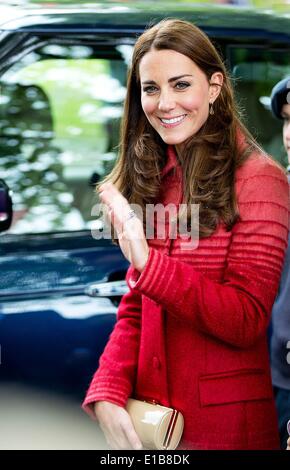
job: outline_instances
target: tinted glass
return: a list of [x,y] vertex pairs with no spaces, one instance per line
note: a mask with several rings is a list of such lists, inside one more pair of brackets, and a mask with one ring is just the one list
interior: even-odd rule
[[0,151],[1,176],[13,191],[14,219],[10,233],[36,233],[56,231],[72,231],[90,228],[92,223],[91,210],[96,200],[94,184],[110,170],[116,157],[120,122],[124,100],[127,69],[126,59],[131,50],[130,46],[104,47],[98,51],[87,46],[69,46],[50,44],[27,55],[1,77]]
[[238,100],[241,108],[244,112],[244,121],[263,148],[284,166],[287,166],[287,158],[286,153],[283,147],[282,136],[282,122],[273,117],[270,108],[270,96],[273,86],[279,81],[285,77],[290,75],[290,50],[267,50],[262,48],[250,47],[229,47],[229,57],[232,69],[232,75]]

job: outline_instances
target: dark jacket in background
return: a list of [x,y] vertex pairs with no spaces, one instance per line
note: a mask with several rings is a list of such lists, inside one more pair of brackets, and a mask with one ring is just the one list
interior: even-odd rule
[[[285,259],[280,285],[279,292],[273,307],[272,316],[273,332],[271,340],[271,351],[272,375],[273,385],[280,388],[290,391],[290,235],[288,238],[288,248]],[[290,174],[288,180],[290,185]],[[288,363],[287,360],[287,354],[288,356]]]

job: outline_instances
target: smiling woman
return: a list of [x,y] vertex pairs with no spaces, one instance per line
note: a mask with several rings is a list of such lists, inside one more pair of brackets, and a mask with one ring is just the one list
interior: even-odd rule
[[[101,360],[99,387],[103,387],[103,399],[125,407],[126,396],[151,398],[167,404],[162,395],[169,393],[168,403],[185,413],[184,444],[218,447],[216,433],[231,447],[247,445],[247,434],[266,438],[271,432],[267,416],[268,398],[256,399],[268,394],[269,388],[256,389],[264,380],[262,359],[257,365],[257,344],[252,347],[253,359],[249,360],[249,348],[241,344],[259,334],[269,315],[263,297],[271,294],[278,273],[284,247],[274,248],[284,236],[283,220],[273,223],[273,208],[281,206],[283,190],[278,201],[260,196],[260,190],[276,193],[282,178],[274,178],[271,171],[239,175],[218,144],[223,142],[231,131],[231,117],[223,124],[222,98],[227,77],[206,121],[188,148],[176,155],[175,146],[165,143],[145,116],[141,102],[142,84],[133,76],[126,104],[123,150],[118,146],[120,118],[123,114],[127,72],[136,40],[146,27],[167,17],[178,17],[199,25],[209,36],[227,62],[234,84],[237,101],[244,108],[247,125],[267,151],[286,165],[281,136],[281,124],[263,107],[274,85],[290,72],[290,40],[289,15],[217,5],[188,2],[154,2],[154,8],[148,8],[148,2],[89,2],[58,8],[56,2],[36,2],[34,8],[24,8],[25,0],[19,0],[23,7],[8,9],[1,5],[0,26],[0,160],[3,197],[10,194],[13,204],[7,212],[7,197],[3,202],[0,249],[0,339],[1,349],[0,388],[10,379],[25,383],[28,390],[7,387],[1,397],[2,448],[11,441],[22,448],[38,448],[38,436],[46,447],[76,448],[83,445],[94,449],[95,424],[82,415],[91,431],[90,438],[74,415],[65,429],[60,426],[66,422],[66,405],[52,406],[50,398],[52,390],[76,396],[73,407],[77,410],[116,320],[116,306],[129,287],[123,282],[128,264],[119,247],[104,239],[102,221],[91,214],[92,207],[98,200],[94,185],[112,170],[119,149],[124,157],[119,178],[112,180],[125,196],[126,230],[121,234],[124,245],[130,228],[133,234],[143,226],[127,206],[127,200],[133,196],[146,204],[164,199],[175,202],[181,194],[180,167],[182,172],[183,196],[202,199],[205,224],[224,206],[216,190],[222,190],[218,180],[224,170],[229,179],[224,199],[231,188],[232,172],[236,172],[238,209],[242,219],[228,233],[220,222],[212,236],[204,236],[195,244],[169,238],[167,220],[160,233],[165,231],[166,238],[141,239],[135,252],[140,270],[146,259],[144,254],[148,244],[150,257],[160,255],[157,263],[145,264],[139,280],[146,279],[159,293],[140,293],[145,287],[129,275],[131,285],[136,281],[136,289],[123,299],[119,312],[119,324],[112,338],[117,337]],[[198,62],[207,50],[207,45],[193,58],[191,48],[175,50],[185,41],[173,41],[167,48],[188,58],[208,77],[205,68],[212,74],[219,70]],[[180,98],[194,89],[193,77],[180,77],[169,89]],[[164,121],[192,112],[178,102],[176,108],[160,115]],[[211,147],[212,159],[195,159],[201,148],[201,137]],[[39,402],[28,386],[33,384],[49,390]],[[168,80],[186,73],[167,63]],[[266,236],[264,217],[271,220],[272,235]],[[221,124],[222,129],[215,139],[215,131],[204,127]],[[236,292],[236,311],[226,286]],[[181,129],[182,123],[175,128],[159,127],[168,133]],[[49,427],[51,440],[40,431]],[[254,392],[250,397],[249,386],[255,382]],[[139,73],[139,66],[134,58],[134,71]],[[101,397],[91,393],[91,403]],[[184,264],[189,271],[183,276],[181,270]],[[212,55],[209,62],[221,66]],[[160,87],[159,78],[150,76]],[[181,36],[187,36],[183,23]],[[224,215],[233,217],[230,208]],[[111,199],[111,191],[102,194]],[[212,181],[203,180],[206,173]],[[245,425],[241,434],[238,426]]]
[[[222,72],[213,73],[209,82],[206,76],[189,57],[172,50],[157,50],[153,49],[144,56],[140,62],[139,70],[142,87],[141,103],[145,114],[152,127],[158,132],[164,142],[177,146],[177,151],[181,150],[183,142],[199,131],[208,117],[209,107],[213,115],[213,104],[219,93],[223,78]],[[180,76],[172,76],[172,70],[184,71]],[[167,66],[169,62],[171,66],[169,70]]]
[[[208,236],[216,229],[219,216],[230,229],[237,217],[237,213],[234,190],[234,174],[229,168],[238,167],[246,157],[247,150],[237,143],[237,128],[241,129],[252,145],[257,145],[241,123],[226,69],[217,52],[206,35],[185,21],[183,31],[179,30],[180,21],[170,27],[170,36],[162,33],[155,36],[154,29],[148,31],[146,36],[141,36],[137,42],[133,56],[133,62],[128,81],[128,105],[130,102],[130,114],[125,106],[122,143],[120,159],[109,178],[118,183],[118,187],[130,203],[139,204],[145,214],[145,202],[153,202],[158,195],[160,182],[158,167],[162,168],[166,162],[166,145],[175,145],[178,158],[184,167],[183,175],[184,183],[184,203],[189,204],[199,204],[199,228],[200,236]],[[212,153],[218,153],[219,157],[213,160]],[[188,218],[192,214],[188,207]],[[134,140],[131,134],[134,128]],[[147,153],[146,159],[141,156]],[[215,117],[215,107],[218,113]],[[228,132],[223,132],[227,126]]]
[[[102,356],[83,406],[100,424],[111,447],[140,449],[143,445],[125,408],[129,396],[173,408],[183,414],[185,426],[180,449],[278,449],[278,430],[272,391],[266,332],[272,306],[277,290],[287,243],[289,198],[285,172],[261,149],[241,122],[226,69],[219,55],[207,36],[194,25],[180,20],[164,20],[147,30],[136,42],[127,87],[119,160],[111,173],[99,187],[101,201],[108,207],[108,216],[116,231],[120,248],[130,264],[126,279],[130,290],[122,299],[118,313],[118,321]],[[197,221],[192,219],[192,205],[199,207],[198,234],[172,230],[178,222],[190,227]],[[160,212],[153,210],[153,218],[148,222],[147,208],[160,206],[168,216],[173,206],[176,217],[160,221]],[[154,228],[154,238],[144,237],[150,222]],[[129,207],[133,202],[140,210],[140,218]],[[159,226],[164,223],[163,237],[158,236]]]

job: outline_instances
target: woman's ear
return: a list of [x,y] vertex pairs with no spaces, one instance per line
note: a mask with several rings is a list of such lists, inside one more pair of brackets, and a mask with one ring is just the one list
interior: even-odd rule
[[216,72],[211,76],[210,81],[210,89],[209,93],[210,101],[212,104],[216,99],[220,93],[223,83],[224,78],[222,73],[220,72]]

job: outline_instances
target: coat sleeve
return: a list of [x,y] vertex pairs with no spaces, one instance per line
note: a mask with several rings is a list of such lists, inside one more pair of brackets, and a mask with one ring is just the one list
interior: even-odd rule
[[[103,353],[100,358],[99,367],[93,377],[82,406],[85,411],[95,418],[91,405],[96,401],[105,400],[124,407],[128,398],[131,394],[135,380],[138,358],[140,338],[141,310],[141,296],[138,292],[130,290],[122,297],[117,314],[117,321]],[[127,281],[133,268],[129,267],[126,277]]]
[[240,181],[237,194],[240,218],[233,229],[223,281],[219,283],[208,278],[188,264],[172,258],[150,247],[149,257],[142,274],[135,270],[131,274],[129,283],[137,292],[141,292],[163,306],[168,315],[178,316],[200,330],[236,347],[247,348],[254,344],[265,332],[269,321],[271,310],[277,291],[287,244],[289,205],[289,189],[286,177],[276,165],[270,164],[265,168]]

